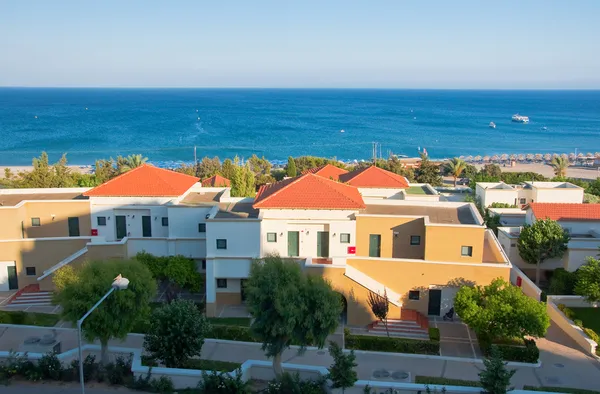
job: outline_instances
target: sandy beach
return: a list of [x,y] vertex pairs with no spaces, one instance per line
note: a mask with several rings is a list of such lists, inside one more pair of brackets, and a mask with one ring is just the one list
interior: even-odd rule
[[[551,166],[541,163],[518,163],[513,167],[503,167],[500,165],[501,170],[504,172],[533,172],[538,173],[548,178],[551,178],[555,176]],[[567,168],[567,177],[588,180],[594,180],[600,176],[600,169],[593,167],[572,166]],[[480,169],[485,165],[481,164],[474,164],[476,168]]]
[[[22,171],[31,171],[33,168],[33,166],[0,166],[0,178],[5,178],[5,168],[9,168],[15,175]],[[92,173],[92,165],[67,165],[72,171],[82,173]]]

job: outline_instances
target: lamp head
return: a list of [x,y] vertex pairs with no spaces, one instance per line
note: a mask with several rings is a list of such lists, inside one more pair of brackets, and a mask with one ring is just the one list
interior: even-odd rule
[[112,286],[114,288],[117,290],[123,290],[127,289],[129,282],[130,281],[126,278],[122,277],[121,273],[114,280]]

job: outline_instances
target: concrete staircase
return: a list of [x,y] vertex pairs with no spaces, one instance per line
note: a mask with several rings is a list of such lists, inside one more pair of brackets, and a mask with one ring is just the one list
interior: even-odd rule
[[52,292],[37,291],[39,292],[24,292],[18,295],[10,301],[12,302],[5,306],[11,307],[17,307],[40,306],[52,306]]
[[[428,330],[429,326],[427,317],[414,310],[403,309],[402,312],[401,319],[388,319],[388,330],[390,336],[414,339],[429,340],[429,334]],[[385,326],[382,321],[375,321],[368,326],[368,332],[372,334],[383,335],[383,336],[387,335]]]

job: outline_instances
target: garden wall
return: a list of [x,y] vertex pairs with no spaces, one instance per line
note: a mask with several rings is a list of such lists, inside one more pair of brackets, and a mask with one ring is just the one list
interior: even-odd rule
[[568,307],[592,307],[598,305],[586,302],[582,296],[547,296],[547,311],[551,319],[586,352],[595,356],[597,343],[595,342],[586,335],[580,327],[576,326],[572,320],[566,317],[562,311],[558,309],[558,304],[563,304]]
[[519,268],[513,265],[510,272],[510,282],[514,285],[520,287],[525,295],[538,301],[540,301],[541,294],[542,292],[540,288],[536,286],[534,282],[529,279]]

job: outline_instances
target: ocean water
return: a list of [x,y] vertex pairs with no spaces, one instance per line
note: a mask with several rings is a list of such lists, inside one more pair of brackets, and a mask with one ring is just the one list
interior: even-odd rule
[[[600,91],[470,91],[448,90],[336,90],[314,89],[62,89],[0,88],[0,165],[26,165],[44,149],[53,161],[66,151],[70,164],[92,164],[95,159],[140,152],[154,162],[193,160],[193,150],[196,145],[198,156],[248,157],[254,153],[274,161],[284,160],[290,155],[314,155],[349,160],[369,159],[372,155],[372,142],[380,143],[383,157],[390,153],[417,156],[419,148],[426,148],[432,158],[442,158],[463,155],[491,155],[496,154],[593,152],[600,151]],[[530,124],[511,123],[511,116],[517,112],[530,117]],[[491,120],[497,124],[496,130],[488,127]]]

